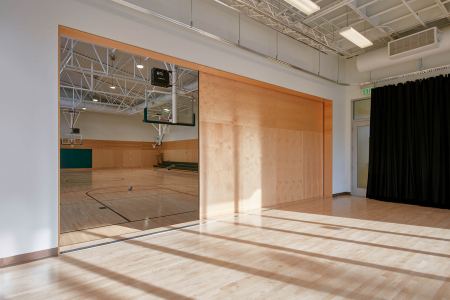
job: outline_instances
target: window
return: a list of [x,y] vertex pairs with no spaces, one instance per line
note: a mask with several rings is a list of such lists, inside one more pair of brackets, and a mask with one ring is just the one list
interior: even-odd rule
[[353,101],[353,118],[354,120],[371,118],[370,117],[371,100],[367,99],[363,100]]

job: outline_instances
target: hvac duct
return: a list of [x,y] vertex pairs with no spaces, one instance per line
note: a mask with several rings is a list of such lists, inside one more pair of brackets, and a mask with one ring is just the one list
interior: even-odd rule
[[411,61],[420,59],[445,52],[450,51],[450,28],[446,28],[446,29],[442,31],[439,37],[438,47],[434,49],[428,50],[400,58],[394,60],[389,58],[388,47],[381,48],[358,56],[357,59],[357,67],[359,72],[367,72]]

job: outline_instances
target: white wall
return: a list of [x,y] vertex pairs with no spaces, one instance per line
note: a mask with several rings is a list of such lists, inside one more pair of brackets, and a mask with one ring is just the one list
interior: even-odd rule
[[[347,114],[345,88],[304,74],[288,68],[157,19],[129,9],[107,0],[1,0],[0,5],[0,81],[2,85],[2,108],[0,112],[1,154],[0,178],[2,194],[0,200],[0,258],[56,247],[58,239],[58,109],[58,28],[59,24],[201,64],[258,80],[329,99],[334,100],[333,143],[333,193],[348,191],[348,165],[342,158],[347,156],[346,123]],[[238,14],[210,0],[193,0],[193,20],[195,26],[220,36],[238,42]],[[275,36],[273,31],[254,21],[243,18],[241,22],[241,42],[248,47],[272,55],[276,52]],[[316,72],[318,71],[318,52],[280,35],[278,48],[279,58]],[[190,22],[190,0],[129,0],[132,2],[186,23]],[[322,55],[320,74],[337,79],[337,57]],[[345,63],[341,63],[340,81],[345,81]]]

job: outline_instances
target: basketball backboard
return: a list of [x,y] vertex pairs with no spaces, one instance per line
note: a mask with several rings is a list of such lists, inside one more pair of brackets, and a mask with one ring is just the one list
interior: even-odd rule
[[80,134],[63,134],[63,136],[61,140],[61,144],[64,145],[71,145],[72,147],[75,145],[82,145],[82,135]]
[[174,125],[187,126],[195,126],[194,101],[192,97],[184,95],[177,95],[177,115],[178,123],[172,123],[173,119],[172,110],[173,112],[172,103],[172,94],[160,92],[153,90],[147,90],[146,93],[144,113],[144,122],[150,123]]

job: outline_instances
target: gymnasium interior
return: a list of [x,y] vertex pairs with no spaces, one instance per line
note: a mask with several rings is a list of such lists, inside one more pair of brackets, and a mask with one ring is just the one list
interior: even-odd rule
[[0,300],[19,299],[450,299],[450,19],[450,0],[1,0],[0,5],[0,76],[3,88],[1,118],[0,275]]

